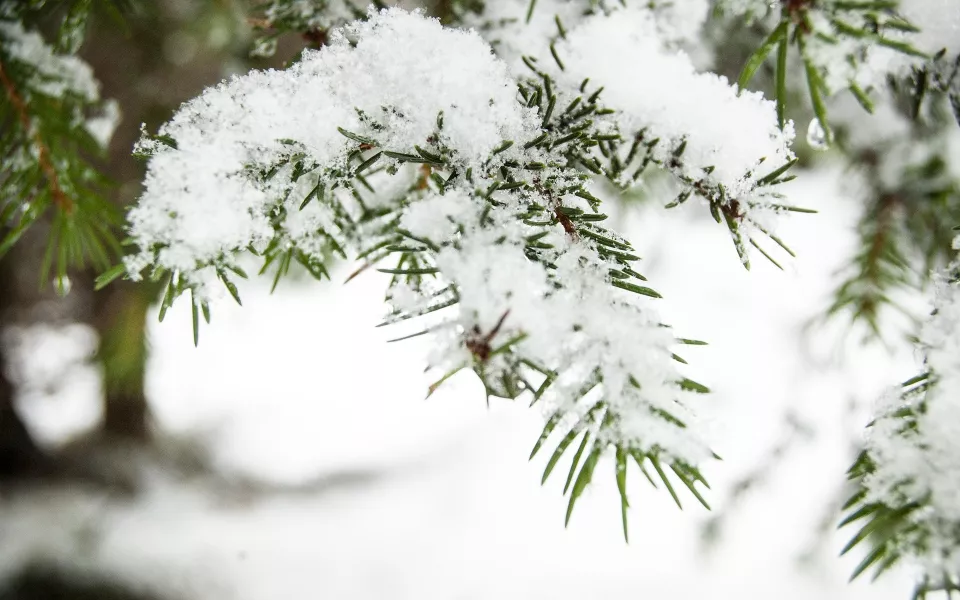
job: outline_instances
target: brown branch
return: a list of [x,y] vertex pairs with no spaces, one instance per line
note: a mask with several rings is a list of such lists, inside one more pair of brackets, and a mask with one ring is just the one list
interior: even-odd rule
[[312,29],[301,33],[302,38],[312,46],[313,48],[318,49],[327,45],[328,41],[328,31],[324,29]]
[[485,363],[489,358],[494,349],[490,346],[492,341],[500,331],[510,312],[508,308],[502,315],[492,330],[484,335],[479,328],[479,325],[475,325],[472,334],[465,341],[465,346],[480,362]]
[[876,229],[873,233],[871,244],[867,259],[868,265],[868,272],[870,277],[875,276],[879,259],[886,241],[891,224],[893,210],[899,202],[899,197],[893,193],[882,194],[876,221]]
[[562,212],[562,202],[557,198],[548,190],[544,188],[538,178],[534,178],[534,187],[540,194],[548,199],[548,206],[552,207],[553,211],[553,216],[572,240],[579,241],[579,234],[575,224],[571,218]]
[[[38,131],[32,131],[32,138],[38,152],[38,160],[40,167],[47,179],[53,201],[65,212],[70,213],[73,209],[73,202],[62,190],[56,170],[50,158],[49,150],[43,141]],[[28,109],[23,99],[19,94],[14,84],[5,71],[2,61],[0,61],[0,80],[11,103],[17,111],[20,121],[25,131],[29,134],[32,128]]]
[[432,173],[432,169],[429,164],[423,163],[420,168],[420,173],[416,186],[416,190],[424,190],[428,188],[429,180]]

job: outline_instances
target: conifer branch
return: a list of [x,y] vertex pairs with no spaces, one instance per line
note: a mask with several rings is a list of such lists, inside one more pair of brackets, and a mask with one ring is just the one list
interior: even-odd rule
[[[99,86],[89,66],[74,55],[59,53],[47,44],[39,34],[24,27],[22,20],[30,8],[28,4],[17,12],[5,8],[0,15],[0,93],[7,100],[0,109],[7,131],[0,141],[0,156],[4,157],[0,180],[0,227],[5,230],[0,243],[0,257],[10,250],[30,227],[46,215],[50,214],[50,231],[41,267],[41,286],[53,270],[58,293],[69,291],[68,267],[83,267],[88,261],[100,269],[108,269],[121,253],[112,228],[118,224],[117,210],[101,196],[105,181],[89,158],[104,152],[119,117],[117,104],[99,99]],[[63,48],[75,50],[82,39],[83,11],[90,11],[90,3],[79,2],[72,5],[60,35]]]
[[767,4],[719,0],[719,9],[733,16],[745,17],[752,22],[773,11],[776,25],[765,40],[747,60],[738,79],[739,88],[745,89],[759,68],[777,48],[776,87],[778,107],[782,115],[786,109],[787,43],[794,45],[800,55],[810,99],[817,119],[810,128],[819,127],[822,131],[824,145],[828,146],[835,142],[824,99],[846,88],[869,113],[874,109],[870,93],[884,84],[866,66],[870,58],[878,54],[900,55],[921,64],[931,57],[913,44],[910,35],[917,32],[917,28],[897,12],[899,1],[871,2],[817,2],[813,0],[788,0]]
[[16,111],[23,131],[32,133],[32,137],[37,153],[39,166],[45,175],[50,190],[51,196],[60,209],[68,213],[73,210],[73,203],[61,188],[56,170],[51,162],[49,149],[42,139],[39,129],[34,127],[31,122],[28,107],[18,92],[14,83],[9,77],[5,71],[2,59],[0,59],[0,82],[3,86],[9,101]]
[[[602,226],[601,200],[590,191],[589,177],[579,169],[591,147],[613,140],[588,118],[597,110],[597,90],[578,103],[531,58],[534,77],[514,83],[476,35],[447,29],[420,16],[393,10],[371,14],[332,36],[330,48],[308,56],[288,71],[252,75],[208,91],[153,137],[145,136],[137,150],[148,156],[148,187],[130,216],[130,231],[140,251],[126,259],[129,277],[168,278],[160,316],[181,294],[191,293],[195,342],[201,313],[206,316],[226,273],[247,250],[263,257],[263,272],[274,270],[274,286],[298,261],[318,278],[327,276],[324,260],[330,250],[389,275],[387,325],[417,318],[440,345],[433,369],[440,374],[430,393],[460,370],[473,370],[491,397],[516,398],[526,393],[552,413],[541,440],[546,441],[555,427],[578,421],[591,440],[571,470],[569,512],[587,486],[600,456],[609,450],[650,462],[672,494],[667,468],[699,499],[697,464],[711,457],[688,406],[709,389],[676,371],[675,336],[660,323],[650,302],[659,296],[633,267],[638,258],[627,239]],[[252,85],[278,109],[263,113],[244,107],[240,122],[225,121],[209,106],[238,106]],[[470,83],[437,87],[434,82],[469,74]],[[307,95],[321,116],[291,106]],[[238,228],[206,233],[209,222],[237,223]],[[205,123],[206,137],[192,137],[186,124]],[[298,94],[293,90],[317,85],[328,95]],[[221,199],[221,193],[247,208],[241,213]],[[199,168],[212,155],[236,157]],[[404,47],[405,53],[385,55],[380,47]],[[300,139],[273,137],[287,131]],[[568,444],[555,451],[555,463]],[[236,287],[227,286],[237,302]]]

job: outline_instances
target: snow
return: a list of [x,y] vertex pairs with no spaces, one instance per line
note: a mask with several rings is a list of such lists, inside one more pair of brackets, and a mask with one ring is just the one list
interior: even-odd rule
[[[811,30],[799,37],[803,58],[815,67],[830,94],[835,94],[855,84],[864,90],[884,87],[887,74],[907,74],[911,68],[923,63],[923,59],[879,43],[871,36],[846,33],[843,28],[866,31],[878,31],[884,39],[897,43],[918,46],[921,51],[931,52],[933,47],[944,42],[955,30],[956,22],[952,13],[957,13],[956,4],[951,0],[905,0],[899,3],[899,12],[909,20],[917,18],[917,24],[931,31],[927,34],[908,34],[888,26],[888,22],[895,19],[897,12],[869,2],[842,2],[827,0],[822,2],[798,4],[791,32],[803,31],[796,25],[801,17]],[[782,20],[784,3],[761,0],[721,0],[719,6],[727,17],[746,17],[750,19],[762,19],[770,31]]]
[[[503,320],[493,345],[524,335],[511,352],[491,359],[483,365],[492,381],[498,381],[497,372],[512,372],[512,364],[521,357],[563,375],[542,398],[546,415],[566,413],[571,427],[597,400],[583,397],[582,387],[598,373],[603,383],[597,387],[616,423],[601,430],[604,443],[617,443],[646,452],[660,452],[665,456],[694,466],[710,455],[688,405],[697,403],[693,392],[684,392],[676,386],[681,379],[672,357],[675,334],[662,326],[652,301],[634,301],[607,282],[609,265],[591,247],[555,232],[545,239],[557,249],[547,253],[547,261],[556,267],[551,273],[525,255],[524,240],[532,231],[514,216],[509,195],[497,197],[507,208],[487,212],[492,225],[480,226],[482,207],[471,197],[459,191],[428,197],[413,204],[401,220],[417,235],[442,247],[435,260],[440,272],[439,290],[448,282],[456,287],[459,298],[456,316],[433,327],[453,333],[441,336],[431,364],[439,375],[474,364],[461,332],[490,332]],[[686,422],[685,430],[653,414],[654,410],[664,411]]]
[[99,100],[99,86],[89,65],[76,56],[55,54],[52,48],[48,46],[37,32],[25,30],[19,21],[0,19],[0,43],[3,47],[3,52],[16,61],[24,63],[37,71],[31,79],[31,87],[44,94],[57,99],[69,94],[90,102]]
[[263,11],[267,20],[272,23],[280,21],[291,21],[295,23],[305,31],[313,29],[325,29],[330,27],[355,18],[355,8],[349,1],[341,0],[326,1],[322,0],[272,0]]
[[[90,66],[76,55],[58,54],[44,40],[38,32],[26,30],[18,20],[12,20],[0,11],[0,53],[15,66],[28,70],[28,81],[17,92],[29,103],[31,94],[41,94],[56,99],[66,99],[63,110],[70,111],[73,125],[82,123],[95,142],[102,148],[106,149],[120,119],[119,105],[111,100],[101,102],[99,85]],[[92,109],[99,114],[88,117],[85,113],[85,109]],[[28,165],[36,161],[35,157],[27,157]]]
[[[453,316],[434,326],[440,342],[431,364],[439,378],[463,368],[482,368],[494,385],[519,380],[521,363],[563,374],[542,398],[544,410],[575,423],[597,402],[582,386],[595,378],[605,414],[587,419],[599,449],[610,443],[693,466],[710,455],[691,408],[697,394],[688,390],[673,358],[674,334],[662,325],[652,301],[610,285],[611,270],[625,267],[593,244],[588,234],[608,236],[622,253],[631,249],[618,235],[584,227],[570,233],[560,223],[528,224],[532,205],[548,219],[561,208],[583,210],[587,203],[574,195],[581,174],[563,165],[563,151],[523,147],[540,132],[540,117],[519,103],[514,81],[476,33],[444,29],[435,20],[398,10],[385,10],[331,34],[331,45],[305,58],[288,71],[255,72],[223,84],[186,104],[159,134],[170,141],[143,141],[150,154],[145,193],[130,214],[130,230],[142,253],[127,262],[133,273],[150,264],[176,272],[206,301],[215,297],[218,267],[250,246],[262,249],[273,240],[325,261],[324,242],[334,234],[350,249],[368,247],[381,239],[351,231],[339,223],[327,196],[300,210],[309,190],[353,177],[346,153],[369,139],[385,151],[420,152],[418,142],[449,158],[442,171],[474,173],[446,185],[442,195],[407,183],[407,193],[384,203],[435,252],[427,256],[426,267],[436,266],[435,285],[417,291],[424,311],[437,301],[432,292],[451,289],[459,301]],[[552,167],[538,170],[529,191],[498,191],[485,198],[505,158],[526,163],[539,159]],[[294,183],[290,164],[266,182],[256,174],[300,151],[308,173]],[[531,260],[528,238],[538,235],[543,245]],[[417,304],[406,288],[396,298],[405,306]],[[488,351],[476,351],[478,340],[493,335]],[[508,350],[485,356],[509,340],[518,340]],[[513,144],[508,151],[494,153],[506,140]]]
[[[501,0],[486,4],[482,14],[467,12],[463,18],[463,25],[477,30],[488,40],[499,56],[509,64],[519,76],[526,73],[521,58],[525,56],[548,59],[550,43],[562,38],[557,20],[567,32],[576,27],[590,14],[617,14],[621,7],[619,3],[606,4],[581,0],[538,0],[528,21],[529,0]],[[630,4],[630,9],[646,13],[655,23],[657,39],[670,48],[699,48],[701,43],[700,33],[709,13],[708,0],[662,0]]]
[[776,4],[767,0],[718,0],[717,5],[723,12],[724,15],[735,17],[743,16],[751,20],[764,17],[770,13]]
[[9,327],[3,333],[0,342],[10,357],[6,375],[20,391],[18,407],[35,426],[32,433],[40,442],[54,446],[61,444],[98,421],[101,411],[96,400],[102,393],[101,373],[90,363],[97,348],[97,334],[90,326],[78,324],[50,325],[37,325]]
[[917,35],[916,44],[923,50],[932,54],[946,48],[951,55],[955,55],[960,52],[960,7],[952,0],[903,0],[900,9],[906,18],[919,27],[922,31]]
[[[730,199],[750,196],[761,177],[792,159],[790,144],[794,136],[792,122],[782,131],[778,128],[775,105],[757,92],[740,92],[724,78],[711,73],[697,73],[685,53],[665,48],[658,35],[656,23],[648,11],[640,9],[623,9],[608,16],[600,15],[588,18],[557,46],[565,66],[564,77],[570,86],[578,85],[586,77],[604,88],[600,102],[620,111],[616,117],[620,132],[627,138],[646,128],[648,139],[661,139],[653,151],[656,158],[667,166],[682,143],[686,142],[677,170],[688,179],[724,186]],[[623,64],[630,64],[629,72],[624,70]]]
[[[670,303],[632,296],[609,285],[614,262],[574,231],[522,222],[532,198],[551,211],[587,205],[569,194],[534,187],[484,194],[505,159],[557,159],[558,151],[520,149],[541,132],[539,114],[518,104],[513,74],[476,32],[448,30],[416,13],[388,9],[331,34],[331,44],[284,71],[254,72],[221,84],[184,105],[156,140],[145,137],[139,149],[151,155],[144,194],[131,215],[131,232],[143,251],[127,263],[132,275],[156,265],[180,273],[204,300],[216,300],[217,268],[276,242],[324,259],[335,234],[357,250],[374,230],[345,231],[330,199],[338,199],[356,219],[363,205],[340,188],[300,209],[311,190],[344,182],[358,144],[366,160],[382,149],[414,154],[424,145],[449,160],[439,172],[456,182],[440,191],[417,183],[424,172],[381,155],[390,170],[371,175],[377,194],[361,193],[372,206],[394,209],[401,226],[436,250],[426,262],[438,270],[425,286],[402,284],[388,290],[389,308],[415,312],[437,290],[456,289],[458,306],[429,318],[431,336],[386,349],[386,331],[372,329],[383,277],[364,274],[340,300],[299,287],[278,299],[267,298],[262,281],[242,287],[248,308],[218,306],[199,350],[189,349],[189,308],[179,305],[155,335],[148,387],[158,424],[212,438],[215,465],[225,472],[296,484],[321,479],[327,492],[307,500],[288,497],[257,498],[243,510],[214,504],[224,496],[200,484],[176,484],[164,473],[151,473],[146,495],[130,506],[72,491],[29,505],[9,503],[4,535],[16,541],[0,554],[0,572],[12,570],[25,555],[63,557],[78,554],[87,532],[96,529],[99,542],[87,568],[117,571],[162,585],[183,576],[191,594],[242,598],[313,593],[338,597],[575,597],[629,593],[689,597],[720,593],[758,596],[774,584],[789,597],[849,597],[878,588],[840,586],[845,563],[829,563],[818,582],[797,574],[788,557],[819,541],[810,533],[823,516],[806,514],[801,503],[828,507],[836,501],[849,453],[849,433],[863,426],[861,399],[916,367],[902,350],[896,361],[865,351],[845,370],[797,360],[796,331],[824,300],[838,248],[819,236],[849,215],[828,214],[838,196],[835,174],[788,187],[799,203],[827,210],[786,239],[813,261],[788,267],[788,275],[746,275],[729,255],[710,251],[717,228],[698,222],[672,223],[653,209],[641,214],[646,269]],[[607,122],[628,136],[642,129],[661,142],[651,152],[673,174],[726,192],[728,199],[756,200],[760,177],[791,159],[792,124],[780,131],[773,103],[709,73],[698,73],[678,45],[698,29],[704,2],[690,1],[586,16],[556,42],[566,91],[589,76],[616,112]],[[728,511],[737,472],[776,442],[783,413],[802,412],[826,439],[781,463],[770,511],[757,510],[733,533],[734,555],[705,566],[694,559],[694,520],[660,510],[670,498],[630,482],[644,534],[628,549],[619,541],[614,478],[596,476],[568,533],[559,528],[562,500],[554,482],[540,490],[524,456],[549,415],[564,416],[559,434],[588,415],[599,397],[613,423],[589,423],[599,449],[613,444],[700,466],[715,447],[727,461],[703,466],[720,484],[709,500]],[[954,402],[938,401],[924,425],[934,443],[922,446],[878,426],[872,443],[894,457],[871,485],[886,494],[910,472],[924,473],[902,493],[933,498],[934,519],[955,520],[957,434]],[[514,373],[521,358],[561,373],[534,411],[495,398],[487,415],[472,367],[482,368],[489,382]],[[938,316],[922,335],[947,388],[960,378],[953,329],[960,315],[954,289],[943,283]],[[677,350],[695,357],[692,373],[718,391],[711,404],[679,385],[686,370],[673,359],[677,336],[709,339],[714,347]],[[514,339],[507,351],[480,359],[470,340],[486,334],[493,347]],[[414,410],[406,399],[421,396],[438,377],[464,370]],[[576,179],[571,170],[551,165],[540,173],[563,189]],[[548,246],[532,261],[527,240],[535,233]],[[634,566],[667,564],[659,581]],[[41,528],[43,511],[56,511],[60,521]],[[603,384],[583,395],[583,384],[596,374]],[[837,399],[855,397],[852,417]],[[836,61],[812,47],[818,65]],[[867,71],[830,74],[845,82]],[[477,169],[468,183],[451,175]],[[791,507],[804,517],[784,523]],[[515,145],[490,158],[506,139]],[[598,471],[613,472],[606,456]],[[541,9],[571,8],[555,1]],[[163,565],[145,574],[142,564]]]
[[550,41],[560,36],[557,19],[567,31],[577,25],[583,18],[588,8],[588,3],[581,0],[538,0],[528,22],[526,17],[530,3],[526,0],[502,0],[487,3],[482,14],[467,12],[463,17],[463,25],[477,30],[491,45],[499,57],[510,65],[516,75],[526,75],[526,69],[521,60],[523,56],[548,58]]
[[[960,507],[956,501],[960,490],[960,381],[960,285],[944,272],[937,281],[933,316],[922,326],[919,338],[926,360],[926,366],[936,379],[931,388],[918,398],[901,399],[901,395],[893,389],[882,397],[877,422],[870,428],[866,448],[877,467],[862,482],[868,493],[866,501],[882,503],[894,509],[918,501],[925,506],[910,517],[919,528],[905,537],[903,545],[923,577],[936,584],[944,577],[955,582],[960,575],[960,554],[955,533],[960,520]],[[894,414],[905,405],[916,410],[916,429],[904,431],[905,421]]]
[[[334,274],[334,285],[290,282],[269,296],[269,281],[252,281],[241,289],[246,306],[219,305],[198,349],[191,344],[189,306],[176,305],[162,324],[149,319],[152,349],[147,388],[159,427],[174,434],[209,432],[219,467],[291,483],[380,466],[384,478],[316,493],[235,498],[225,491],[159,479],[139,500],[114,500],[84,491],[51,492],[0,507],[1,570],[7,573],[28,557],[47,557],[80,570],[113,573],[185,597],[240,600],[310,595],[354,599],[568,599],[589,597],[760,598],[774,594],[787,600],[899,600],[909,596],[911,578],[895,573],[875,582],[845,582],[858,557],[835,558],[847,535],[828,535],[811,562],[799,564],[796,557],[818,541],[817,524],[837,494],[870,401],[883,387],[916,372],[908,350],[892,358],[879,348],[850,347],[845,364],[822,363],[829,339],[799,337],[800,324],[820,310],[834,283],[829,275],[853,248],[854,204],[836,194],[840,173],[815,175],[791,184],[790,194],[821,214],[784,223],[784,235],[801,256],[784,274],[771,268],[742,272],[724,236],[714,223],[656,209],[625,215],[626,230],[641,241],[649,272],[672,302],[662,308],[681,333],[699,333],[711,346],[683,351],[715,390],[708,410],[723,417],[716,448],[725,461],[708,466],[713,508],[729,518],[727,533],[708,555],[699,542],[705,511],[696,507],[678,511],[664,490],[653,490],[639,477],[630,479],[632,542],[626,546],[620,536],[617,491],[612,477],[598,476],[565,530],[560,480],[539,486],[545,456],[527,464],[526,456],[543,423],[521,403],[495,400],[487,410],[476,378],[464,373],[424,402],[430,379],[419,370],[432,345],[416,340],[386,345],[397,331],[373,328],[383,309],[377,295],[383,276],[367,274],[340,288],[347,267]],[[765,458],[782,435],[784,414],[794,412],[816,427],[817,436],[790,451],[768,481],[735,507],[725,500],[735,480]],[[847,410],[851,398],[860,406],[852,417]]]
[[[920,64],[922,60],[864,38],[859,38],[839,32],[831,22],[832,18],[839,16],[841,21],[858,29],[868,27],[868,21],[854,12],[836,15],[827,10],[811,11],[810,20],[815,31],[830,37],[826,38],[814,34],[805,37],[804,57],[818,67],[823,81],[830,93],[837,93],[854,84],[865,90],[884,87],[887,74],[908,72],[910,67]],[[883,37],[899,42],[912,43],[911,38],[893,31],[884,31]]]
[[[337,127],[374,140],[384,149],[415,154],[414,144],[424,145],[437,130],[438,115],[443,112],[443,128],[438,140],[456,152],[455,162],[464,169],[480,164],[505,138],[522,142],[532,138],[532,115],[517,103],[515,89],[504,64],[496,60],[478,34],[440,28],[439,22],[395,9],[379,13],[331,34],[330,45],[306,56],[289,70],[256,72],[232,79],[188,102],[159,133],[176,141],[176,148],[145,139],[140,148],[151,153],[143,196],[130,214],[130,231],[144,253],[127,262],[132,274],[157,260],[156,265],[183,272],[189,278],[196,264],[224,260],[252,245],[262,250],[274,236],[270,213],[291,188],[280,177],[262,182],[257,174],[296,152],[304,154],[304,162],[326,183],[331,170],[346,169],[347,153],[358,145],[340,133]],[[288,212],[298,213],[300,197],[292,199]]]

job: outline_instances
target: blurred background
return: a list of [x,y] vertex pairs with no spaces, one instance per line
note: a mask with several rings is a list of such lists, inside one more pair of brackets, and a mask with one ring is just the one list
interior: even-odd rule
[[[908,598],[912,575],[899,571],[875,583],[846,580],[860,556],[836,557],[850,533],[836,533],[839,509],[849,492],[844,479],[876,399],[887,388],[917,373],[918,361],[908,337],[913,321],[894,310],[883,318],[883,337],[861,322],[822,318],[838,301],[838,286],[876,235],[876,206],[889,201],[860,176],[871,158],[847,147],[822,155],[799,141],[803,169],[787,189],[791,202],[820,212],[788,218],[779,234],[798,254],[780,270],[762,260],[746,273],[726,233],[699,206],[663,211],[655,180],[648,195],[609,193],[614,215],[644,258],[645,273],[665,296],[662,312],[681,334],[710,342],[684,356],[714,392],[706,409],[721,462],[707,466],[712,512],[690,502],[681,513],[665,492],[631,480],[631,543],[623,543],[614,478],[597,478],[566,529],[559,480],[539,485],[545,456],[525,460],[543,425],[541,414],[506,400],[483,401],[482,385],[464,372],[425,401],[430,379],[422,374],[427,346],[418,339],[389,345],[396,333],[375,327],[383,315],[384,276],[368,272],[341,286],[356,265],[340,264],[327,285],[304,276],[285,279],[272,295],[269,280],[243,282],[243,308],[224,301],[194,348],[188,306],[180,302],[158,323],[156,287],[117,282],[94,294],[94,273],[71,273],[70,293],[62,297],[36,284],[46,232],[38,225],[0,264],[0,600],[83,599],[230,599],[321,598],[379,599],[752,598]],[[182,102],[233,73],[283,65],[318,40],[307,35],[281,35],[275,56],[255,59],[250,5],[239,0],[160,0],[143,4],[123,28],[95,13],[81,56],[92,65],[105,97],[117,99],[123,115],[104,166],[115,205],[126,206],[137,198],[144,168],[130,154],[142,124],[154,132]],[[735,74],[753,47],[750,26],[712,32],[718,71]],[[920,284],[895,294],[917,316],[925,315],[925,287]],[[801,131],[811,117],[799,99],[794,105]],[[938,239],[930,265],[949,254]],[[863,297],[852,311],[880,312]]]

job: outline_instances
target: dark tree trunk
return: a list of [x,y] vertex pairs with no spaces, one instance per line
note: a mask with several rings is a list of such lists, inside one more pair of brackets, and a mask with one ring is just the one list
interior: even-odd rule
[[[13,398],[14,390],[12,385],[0,371],[0,481],[12,478],[17,478],[41,471],[46,464],[46,458],[43,452],[38,448],[22,420],[17,413],[13,404]],[[2,365],[2,355],[0,355],[0,368]]]
[[[7,374],[7,357],[2,343],[0,343],[0,480],[22,477],[45,470],[48,461],[46,456],[37,445],[23,421],[18,414],[14,404],[15,389]],[[8,322],[9,310],[15,283],[10,273],[12,268],[9,261],[0,263],[0,337]]]
[[147,351],[145,336],[145,324],[146,314],[154,294],[153,285],[139,286],[128,283],[117,282],[94,295],[94,325],[100,336],[99,358],[103,367],[105,400],[102,430],[107,436],[146,441],[149,437],[149,410],[144,391],[144,381]]

